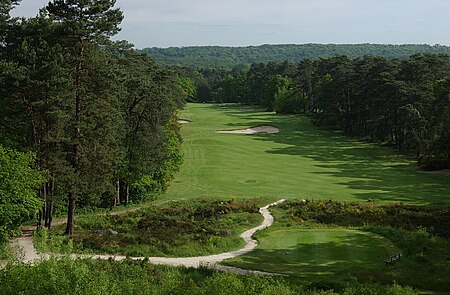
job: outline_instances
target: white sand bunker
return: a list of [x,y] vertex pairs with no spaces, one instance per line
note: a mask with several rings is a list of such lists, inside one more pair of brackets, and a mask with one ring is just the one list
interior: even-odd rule
[[177,120],[178,123],[183,124],[191,123],[191,121],[189,120],[184,119],[181,119]]
[[279,133],[279,129],[273,126],[265,125],[261,125],[263,126],[252,127],[254,128],[242,129],[238,130],[222,131],[218,131],[219,133],[236,134],[272,134]]

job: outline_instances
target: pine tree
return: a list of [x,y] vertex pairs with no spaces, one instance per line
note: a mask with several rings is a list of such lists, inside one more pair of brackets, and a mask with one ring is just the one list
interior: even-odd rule
[[71,163],[73,172],[75,177],[68,194],[68,217],[67,221],[66,234],[72,234],[75,214],[75,206],[77,198],[83,190],[81,186],[85,185],[80,180],[79,176],[83,174],[82,167],[84,159],[81,155],[83,149],[82,142],[82,135],[88,130],[82,130],[83,123],[82,121],[83,103],[90,99],[89,94],[86,90],[86,72],[84,67],[86,63],[86,52],[89,48],[90,44],[98,45],[103,43],[111,36],[115,34],[120,30],[118,26],[123,18],[121,10],[113,8],[116,0],[54,0],[47,5],[46,10],[49,17],[60,25],[60,33],[63,39],[63,44],[69,53],[70,58],[67,65],[73,69],[74,94],[73,99],[74,108],[72,142],[72,150]]

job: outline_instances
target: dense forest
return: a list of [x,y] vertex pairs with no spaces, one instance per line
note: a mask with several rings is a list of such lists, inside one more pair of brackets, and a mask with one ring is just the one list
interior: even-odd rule
[[280,114],[307,114],[316,125],[341,130],[350,136],[357,136],[365,140],[394,146],[400,151],[410,151],[415,153],[420,167],[430,170],[450,168],[450,65],[448,55],[434,54],[416,54],[405,60],[396,59],[390,60],[383,57],[367,57],[352,59],[346,56],[336,56],[317,60],[305,59],[296,64],[288,62],[253,63],[248,70],[237,67],[231,70],[209,69],[196,70],[188,68],[177,69],[184,78],[181,84],[192,100],[201,101],[234,102],[257,105]]
[[362,44],[304,44],[300,45],[290,44],[288,45],[268,45],[241,47],[230,47],[208,46],[188,47],[152,48],[146,48],[142,50],[144,52],[155,58],[158,63],[168,65],[192,67],[197,69],[202,68],[217,68],[230,69],[236,66],[248,66],[253,63],[257,63],[280,62],[284,61],[297,62],[306,58],[311,59],[315,59],[331,57],[339,55],[344,55],[350,58],[361,58],[366,55],[379,56],[389,59],[397,58],[406,60],[409,56],[420,53],[450,54],[450,47],[439,45],[412,45],[408,44],[402,45]]
[[113,42],[109,38],[118,32],[123,16],[121,11],[114,7],[115,1],[100,0],[96,1],[52,1],[33,18],[10,18],[9,12],[20,1],[2,1],[0,7],[0,179],[0,244],[4,242],[16,232],[20,224],[31,217],[39,210],[38,221],[40,226],[50,228],[54,211],[67,212],[67,234],[73,234],[75,207],[113,207],[119,203],[126,204],[147,199],[164,191],[181,163],[179,127],[176,116],[178,109],[183,106],[182,92],[174,73],[160,66],[145,54],[135,51],[127,41]]

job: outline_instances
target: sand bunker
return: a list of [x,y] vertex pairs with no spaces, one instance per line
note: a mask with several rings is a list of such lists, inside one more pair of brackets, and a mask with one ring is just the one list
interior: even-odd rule
[[236,134],[272,134],[279,133],[279,129],[273,126],[265,125],[261,126],[259,126],[251,128],[245,129],[236,130],[224,131],[218,131],[219,133]]
[[181,124],[186,124],[192,122],[189,120],[184,119],[180,119],[176,121]]

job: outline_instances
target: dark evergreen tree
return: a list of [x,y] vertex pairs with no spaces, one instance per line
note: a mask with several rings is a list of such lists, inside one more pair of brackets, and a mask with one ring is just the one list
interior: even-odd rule
[[120,175],[124,193],[124,202],[128,204],[130,186],[135,193],[139,193],[140,197],[135,195],[135,200],[149,195],[163,192],[179,165],[179,144],[178,129],[176,121],[176,111],[183,106],[182,91],[178,84],[174,74],[162,68],[146,55],[137,53],[131,50],[120,49],[116,54],[121,74],[121,82],[124,87],[125,94],[122,98],[122,107],[126,124],[126,131],[124,148],[126,153],[124,165]]
[[[89,86],[96,86],[91,83],[87,84],[91,79],[86,75],[87,71],[85,70],[86,60],[87,50],[91,49],[95,52],[94,48],[89,46],[92,44],[102,44],[111,36],[115,34],[120,30],[118,26],[121,22],[123,18],[121,11],[114,8],[115,0],[54,0],[47,5],[46,10],[50,19],[58,23],[60,33],[63,38],[62,42],[66,49],[70,58],[67,62],[67,66],[73,69],[73,75],[72,75],[74,91],[74,110],[72,126],[73,130],[72,136],[72,153],[71,160],[74,177],[68,193],[68,217],[66,230],[66,234],[72,234],[73,230],[76,200],[81,194],[86,183],[83,179],[89,178],[89,174],[82,170],[84,154],[86,158],[90,151],[83,148],[82,141],[85,132],[88,133],[93,130],[82,130],[83,125],[89,122],[83,122],[83,111],[89,112],[83,107],[83,103],[99,97],[90,97]],[[107,103],[99,101],[96,106],[101,107],[107,106]],[[105,98],[102,93],[100,98]]]

